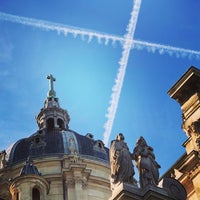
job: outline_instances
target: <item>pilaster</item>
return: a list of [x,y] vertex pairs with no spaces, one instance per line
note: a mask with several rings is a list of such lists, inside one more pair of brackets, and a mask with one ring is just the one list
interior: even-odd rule
[[74,156],[69,157],[70,163],[68,164],[67,165],[65,169],[63,169],[64,175],[66,179],[66,182],[68,194],[68,199],[73,200],[82,199],[86,200],[88,199],[87,190],[88,183],[88,179],[91,173],[91,170],[87,169],[87,165],[83,163],[81,159],[76,155],[72,155]]

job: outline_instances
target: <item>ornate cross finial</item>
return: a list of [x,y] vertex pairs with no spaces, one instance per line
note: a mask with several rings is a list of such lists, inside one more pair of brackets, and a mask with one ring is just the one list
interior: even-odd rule
[[54,90],[53,86],[53,82],[57,80],[52,76],[54,75],[51,74],[47,76],[47,79],[49,79],[49,90],[47,96],[49,98],[53,97],[54,99],[56,96],[56,92]]

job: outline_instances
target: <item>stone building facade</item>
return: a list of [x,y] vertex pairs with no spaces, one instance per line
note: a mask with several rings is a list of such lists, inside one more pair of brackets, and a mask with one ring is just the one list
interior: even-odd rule
[[187,200],[200,200],[200,70],[195,67],[190,67],[186,73],[180,78],[168,92],[168,94],[180,104],[182,112],[182,129],[186,134],[187,140],[182,144],[186,151],[168,171],[164,175],[164,177],[173,177],[179,181],[183,184],[187,192]]

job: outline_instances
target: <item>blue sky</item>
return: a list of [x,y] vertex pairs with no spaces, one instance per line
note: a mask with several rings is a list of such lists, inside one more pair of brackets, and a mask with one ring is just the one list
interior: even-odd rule
[[[61,107],[67,109],[71,117],[69,127],[79,133],[84,135],[89,132],[93,134],[95,138],[103,140],[103,135],[105,131],[104,125],[108,120],[105,116],[110,105],[109,101],[119,68],[119,62],[122,58],[123,42],[113,41],[112,37],[119,37],[123,39],[129,24],[134,1],[130,0],[100,0],[62,0],[58,1],[48,0],[40,1],[28,0],[10,1],[0,0],[0,74],[1,82],[0,87],[1,91],[0,124],[0,149],[4,149],[20,138],[27,137],[37,130],[35,118],[43,104],[48,90],[48,82],[45,75],[52,73],[56,78],[55,88]],[[116,137],[117,133],[123,132],[131,152],[135,145],[137,138],[141,135],[147,140],[148,144],[154,148],[157,160],[161,166],[161,175],[184,153],[184,149],[181,145],[187,139],[181,128],[181,110],[179,105],[168,96],[167,92],[186,70],[191,66],[200,67],[199,37],[200,33],[200,16],[199,12],[200,2],[196,0],[142,0],[137,21],[135,21],[134,43],[130,52],[114,121],[108,143]],[[53,26],[53,30],[43,27],[37,27],[40,22]],[[75,34],[74,30],[82,30],[85,34]],[[29,25],[23,23],[32,20],[33,24]],[[113,35],[107,42],[104,37]],[[182,48],[177,50],[169,47]],[[92,33],[90,40],[88,33]],[[104,36],[100,39],[98,34]],[[58,32],[58,26],[62,28]],[[137,41],[142,42],[140,46]]]

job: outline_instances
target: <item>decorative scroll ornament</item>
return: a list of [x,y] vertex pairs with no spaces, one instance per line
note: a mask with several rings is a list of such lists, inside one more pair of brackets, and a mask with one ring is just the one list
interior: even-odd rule
[[67,186],[70,188],[74,188],[76,184],[78,184],[82,185],[82,189],[86,189],[88,184],[87,178],[85,177],[73,176],[75,177],[66,180]]
[[188,132],[191,137],[193,135],[191,134],[200,135],[200,119],[199,119],[196,121],[192,122],[190,126],[188,128]]

